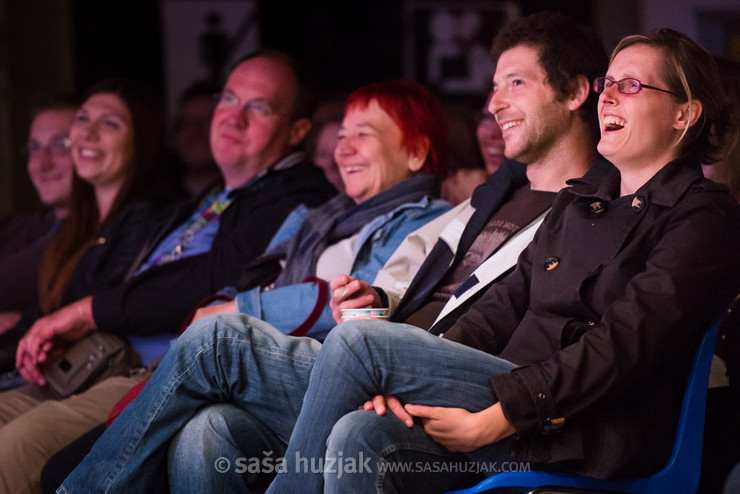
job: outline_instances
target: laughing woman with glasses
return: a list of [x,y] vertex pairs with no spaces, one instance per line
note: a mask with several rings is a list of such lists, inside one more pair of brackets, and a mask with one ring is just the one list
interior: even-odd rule
[[[309,386],[286,453],[283,473],[279,473],[267,492],[441,492],[449,473],[464,468],[530,462],[529,468],[573,472],[601,478],[648,475],[663,467],[670,453],[692,354],[705,329],[737,291],[740,284],[740,208],[723,187],[703,178],[700,163],[716,160],[729,133],[718,73],[709,53],[687,37],[670,29],[650,35],[625,38],[615,49],[605,78],[596,80],[601,128],[600,152],[616,166],[605,177],[573,180],[560,192],[532,244],[523,253],[514,272],[491,288],[440,338],[412,327],[378,321],[348,322],[330,332],[312,370]],[[320,462],[335,468],[322,474],[302,467],[305,462]],[[344,470],[338,465],[365,460],[373,468]]]

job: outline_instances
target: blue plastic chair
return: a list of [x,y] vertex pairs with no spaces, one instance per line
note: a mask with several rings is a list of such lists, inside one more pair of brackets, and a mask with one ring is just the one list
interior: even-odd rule
[[540,488],[530,492],[546,491],[551,492],[621,492],[637,494],[674,493],[695,493],[699,483],[708,382],[715,342],[720,324],[718,320],[702,338],[695,354],[683,400],[674,447],[670,459],[664,468],[652,476],[634,479],[603,480],[571,474],[562,474],[537,471],[507,472],[493,475],[471,488],[449,492],[448,494],[473,494],[486,492],[495,488],[511,487]]

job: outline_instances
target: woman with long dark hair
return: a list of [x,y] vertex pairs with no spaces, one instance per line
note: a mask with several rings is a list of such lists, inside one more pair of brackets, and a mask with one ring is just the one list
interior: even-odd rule
[[[46,252],[40,269],[39,284],[40,306],[46,314],[89,293],[94,286],[117,284],[123,279],[130,263],[101,263],[102,258],[122,249],[122,244],[112,245],[104,233],[132,244],[141,244],[148,225],[130,221],[131,214],[143,213],[149,198],[142,200],[142,191],[162,157],[162,121],[155,100],[145,87],[129,80],[107,80],[96,85],[88,92],[89,96],[77,111],[70,133],[70,144],[76,173],[73,182],[72,202],[69,217]],[[128,222],[137,242],[117,231]],[[126,254],[136,254],[140,245],[131,245]],[[143,214],[141,220],[145,220],[149,214]]]
[[37,316],[52,312],[100,288],[118,284],[125,278],[132,263],[159,217],[161,198],[170,196],[157,190],[158,201],[154,201],[155,170],[162,158],[163,140],[162,118],[157,100],[149,88],[137,82],[123,79],[111,79],[96,84],[88,91],[83,103],[76,111],[67,143],[71,151],[75,173],[73,178],[71,202],[68,215],[43,255],[39,269],[39,310],[25,315],[24,320],[0,338],[0,369],[9,370],[13,368],[17,343]]

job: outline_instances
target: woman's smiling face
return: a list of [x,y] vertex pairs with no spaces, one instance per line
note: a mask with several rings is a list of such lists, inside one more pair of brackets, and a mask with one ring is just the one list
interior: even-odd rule
[[[653,89],[643,88],[636,94],[626,94],[620,93],[616,84],[612,84],[601,93],[598,106],[601,134],[598,151],[619,168],[643,168],[651,166],[662,166],[678,156],[681,148],[676,145],[683,131],[676,124],[676,118],[681,109],[675,97],[665,92]],[[662,50],[643,44],[637,44],[626,47],[616,55],[608,70],[606,77],[614,82],[627,78],[634,78],[645,84],[663,89],[669,89],[661,73],[664,57]]]
[[76,171],[79,177],[95,186],[113,186],[122,184],[130,167],[134,154],[134,142],[132,118],[127,106],[117,95],[110,93],[97,93],[88,98],[76,112],[74,122],[70,130],[71,149]]
[[380,107],[376,100],[371,100],[365,109],[357,106],[348,109],[338,134],[339,139],[335,152],[335,156],[345,187],[345,192],[358,203],[362,202],[408,178],[421,169],[425,157],[418,158],[411,155],[402,145],[402,131],[389,115]]

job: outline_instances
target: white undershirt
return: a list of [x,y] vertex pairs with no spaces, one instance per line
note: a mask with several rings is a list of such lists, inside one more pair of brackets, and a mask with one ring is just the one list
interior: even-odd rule
[[358,233],[326,248],[317,261],[316,275],[323,280],[331,281],[335,277],[341,274],[350,274],[353,265],[355,254],[355,243],[358,241]]

